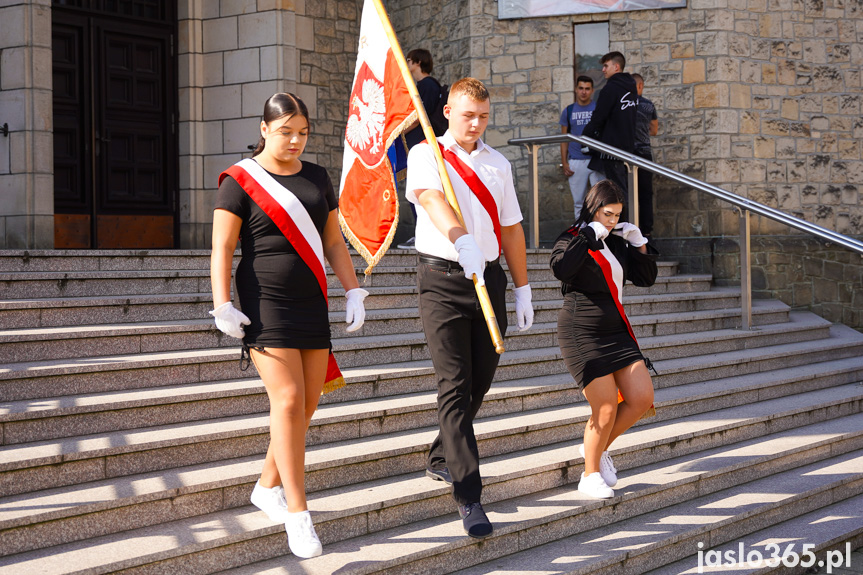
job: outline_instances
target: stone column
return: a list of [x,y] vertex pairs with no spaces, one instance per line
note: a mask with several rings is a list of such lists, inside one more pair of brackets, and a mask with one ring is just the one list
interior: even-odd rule
[[50,0],[5,1],[0,8],[0,126],[8,124],[9,136],[0,135],[0,248],[15,249],[48,249],[53,247],[54,236],[53,223],[53,176],[51,14]]
[[272,0],[182,0],[179,8],[180,198],[180,245],[185,248],[208,248],[210,244],[212,213],[219,172],[251,153],[247,146],[257,143],[259,135],[258,125],[265,100],[276,91],[297,91],[298,63],[295,3]]

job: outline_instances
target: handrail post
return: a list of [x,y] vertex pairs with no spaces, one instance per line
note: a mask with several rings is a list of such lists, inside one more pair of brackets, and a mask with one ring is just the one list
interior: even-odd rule
[[740,237],[739,244],[740,251],[741,303],[741,310],[742,330],[748,330],[752,329],[752,295],[751,268],[750,217],[749,210],[738,208],[739,214]]
[[625,162],[628,173],[628,204],[629,206],[627,220],[628,221],[638,227],[640,225],[639,220],[638,184],[638,166]]
[[529,217],[531,230],[529,238],[529,248],[534,249],[539,248],[539,191],[538,162],[539,144],[532,144],[527,146],[531,159],[531,169],[532,195],[529,202]]

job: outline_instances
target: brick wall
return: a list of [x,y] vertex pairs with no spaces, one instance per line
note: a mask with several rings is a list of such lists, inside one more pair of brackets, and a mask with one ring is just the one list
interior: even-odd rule
[[49,0],[10,0],[0,5],[0,125],[8,124],[9,135],[4,137],[0,132],[0,248],[15,249],[41,249],[53,247],[54,234],[53,213],[53,127],[51,61],[51,9]]

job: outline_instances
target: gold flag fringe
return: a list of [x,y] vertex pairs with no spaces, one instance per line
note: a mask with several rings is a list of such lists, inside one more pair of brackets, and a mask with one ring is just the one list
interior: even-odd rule
[[[386,163],[387,170],[393,184],[393,192],[395,196],[396,207],[394,220],[381,246],[374,255],[365,247],[356,235],[350,228],[340,211],[338,220],[341,231],[349,242],[363,258],[368,265],[363,274],[369,276],[375,266],[379,263],[390,247],[394,238],[399,221],[398,198],[398,185],[393,174],[392,166],[389,160],[388,154],[384,154],[382,161]],[[389,150],[395,140],[401,137],[406,130],[406,127],[418,120],[417,113],[414,109],[390,135],[387,141],[385,150]]]
[[324,388],[322,389],[321,396],[335,391],[345,386],[346,384],[344,377],[341,376],[325,383]]

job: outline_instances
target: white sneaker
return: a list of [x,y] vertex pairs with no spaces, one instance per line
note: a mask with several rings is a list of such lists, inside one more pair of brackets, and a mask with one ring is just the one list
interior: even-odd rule
[[599,472],[595,472],[587,476],[582,473],[578,486],[578,490],[582,493],[591,497],[602,499],[614,497],[614,492],[605,482]]
[[416,249],[415,246],[415,237],[412,237],[406,241],[396,246],[400,249]]
[[[600,470],[599,472],[606,484],[610,487],[614,487],[618,483],[617,472],[611,457],[607,450],[602,452],[600,459]],[[579,452],[583,459],[585,456],[584,446],[583,444],[579,446]]]
[[288,511],[283,487],[281,485],[271,488],[266,488],[260,485],[259,480],[255,485],[250,498],[251,502],[262,511],[266,513],[270,520],[276,523],[286,523]]
[[310,558],[318,556],[322,554],[322,545],[317,535],[313,525],[309,510],[301,512],[293,513],[289,513],[285,525],[290,550],[296,556],[302,558]]

